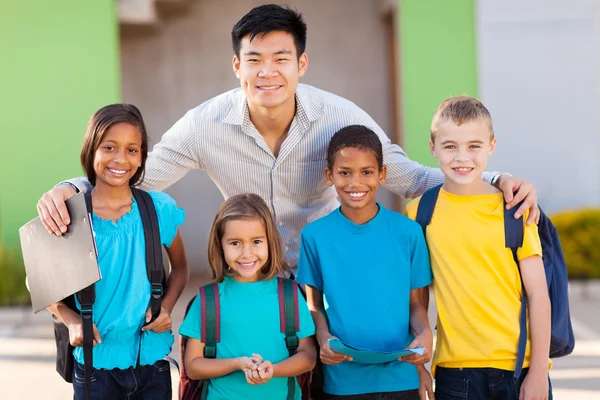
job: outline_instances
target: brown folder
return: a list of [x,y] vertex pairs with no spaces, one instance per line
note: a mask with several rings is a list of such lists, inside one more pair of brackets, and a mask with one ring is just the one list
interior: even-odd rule
[[66,201],[67,208],[70,216],[71,222],[66,233],[59,237],[53,234],[49,234],[43,225],[39,217],[34,219],[23,226],[19,230],[21,245],[33,309],[35,313],[96,282],[101,278],[96,256],[97,252],[95,245],[91,220],[91,215],[88,214],[83,193],[79,193]]

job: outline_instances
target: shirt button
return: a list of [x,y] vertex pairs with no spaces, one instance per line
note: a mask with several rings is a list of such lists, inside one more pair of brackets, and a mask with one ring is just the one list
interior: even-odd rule
[[286,246],[284,247],[285,251],[289,251],[289,246]]

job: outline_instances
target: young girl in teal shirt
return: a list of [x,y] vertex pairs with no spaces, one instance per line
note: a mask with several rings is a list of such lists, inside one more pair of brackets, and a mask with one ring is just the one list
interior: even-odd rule
[[[285,273],[284,255],[280,238],[267,205],[259,196],[252,194],[243,194],[229,198],[219,209],[210,233],[209,250],[209,261],[214,280],[218,283],[220,306],[220,340],[216,347],[217,354],[215,359],[204,358],[202,336],[200,295],[194,300],[180,329],[180,334],[188,338],[184,359],[186,372],[191,379],[208,379],[208,399],[246,400],[253,399],[286,400],[288,395],[288,377],[294,377],[313,369],[316,361],[316,352],[312,337],[316,332],[310,313],[302,295],[298,292],[299,318],[299,344],[296,354],[290,357],[285,341],[285,333],[281,333],[277,275]],[[301,399],[301,391],[295,381],[295,399]]]

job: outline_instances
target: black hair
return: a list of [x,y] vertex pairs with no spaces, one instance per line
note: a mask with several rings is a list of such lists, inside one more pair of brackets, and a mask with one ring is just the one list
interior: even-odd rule
[[250,42],[258,35],[264,36],[272,32],[278,31],[285,32],[293,36],[298,58],[305,52],[306,44],[307,27],[302,15],[288,7],[274,4],[269,4],[256,7],[251,10],[238,21],[234,26],[231,33],[232,41],[232,46],[235,54],[239,59],[240,55],[241,41],[245,36],[249,35]]
[[329,170],[332,170],[336,155],[341,150],[345,148],[357,148],[363,150],[370,151],[375,157],[377,161],[379,170],[383,168],[383,153],[381,141],[376,133],[368,127],[360,125],[350,125],[339,130],[332,137],[328,147],[327,162]]
[[94,168],[94,161],[95,153],[99,146],[106,132],[114,125],[120,123],[127,123],[138,128],[142,138],[142,143],[140,151],[141,155],[141,165],[130,179],[128,183],[132,186],[141,183],[144,173],[145,165],[148,153],[148,137],[145,125],[141,114],[138,108],[130,104],[122,104],[118,103],[105,106],[95,112],[89,120],[85,137],[82,146],[80,157],[81,164],[91,185],[95,187],[96,181],[96,174]]

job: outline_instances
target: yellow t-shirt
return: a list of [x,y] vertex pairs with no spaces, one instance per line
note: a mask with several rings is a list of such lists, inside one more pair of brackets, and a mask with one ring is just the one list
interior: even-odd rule
[[[434,278],[433,283],[438,312],[436,349],[433,358],[432,373],[439,366],[450,368],[495,368],[507,370],[515,370],[519,332],[519,319],[521,303],[521,281],[511,250],[505,247],[503,193],[468,196],[458,196],[441,189],[431,222],[426,231],[426,235]],[[520,260],[535,255],[543,255],[537,227],[534,223],[529,228],[525,225],[523,247],[518,250],[516,257]],[[410,219],[415,219],[420,198],[407,205],[407,213]],[[523,367],[528,367],[530,360],[530,336]]]

